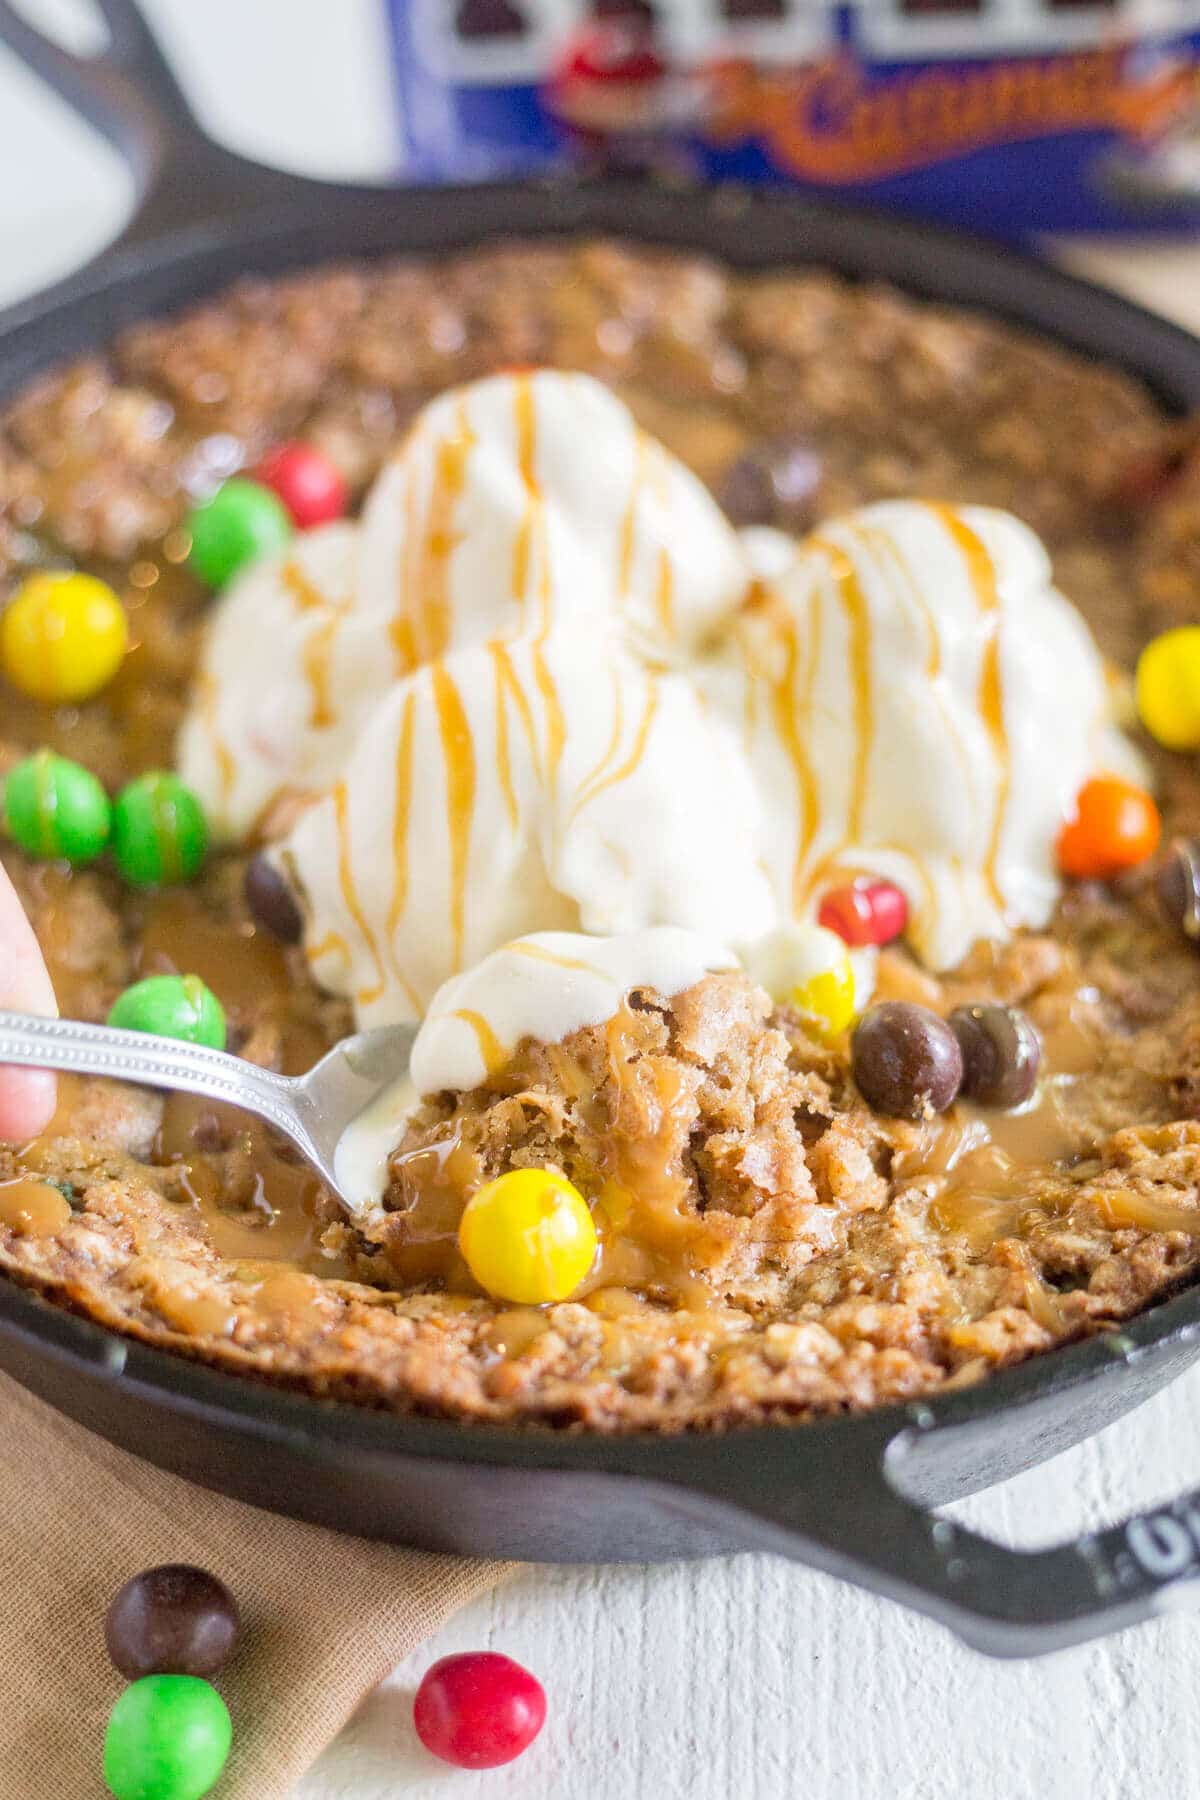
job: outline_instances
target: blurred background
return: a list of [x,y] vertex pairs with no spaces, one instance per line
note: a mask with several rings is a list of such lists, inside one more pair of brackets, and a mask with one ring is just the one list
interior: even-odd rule
[[[450,178],[606,158],[678,174],[812,181],[814,160],[828,164],[818,182],[872,200],[1017,235],[1038,225],[1051,252],[1200,328],[1200,111],[1200,0],[705,0],[202,0],[142,0],[206,128],[247,155],[308,173],[368,181],[403,174]],[[84,260],[115,235],[131,204],[128,178],[117,155],[0,45],[0,306],[35,290]],[[13,0],[14,7],[73,49],[89,52],[105,40],[92,0]],[[1040,137],[1008,123],[1020,92],[1048,127]],[[931,154],[929,119],[940,120],[944,143]]]
[[[349,179],[384,179],[399,164],[400,147],[386,12],[381,0],[144,0],[143,10],[156,26],[201,119],[213,134],[247,155],[306,172]],[[0,306],[32,291],[83,261],[116,234],[131,204],[130,182],[119,157],[0,44]],[[87,52],[105,43],[105,33],[91,0],[20,0],[17,9],[72,49]]]

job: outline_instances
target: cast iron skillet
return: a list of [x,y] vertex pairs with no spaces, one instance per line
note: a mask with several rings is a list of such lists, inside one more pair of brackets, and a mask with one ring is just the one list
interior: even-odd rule
[[[621,1438],[496,1429],[322,1403],[127,1341],[0,1280],[0,1367],[66,1413],[119,1444],[198,1482],[266,1507],[352,1532],[441,1550],[549,1561],[650,1560],[738,1547],[766,1547],[881,1592],[942,1620],[977,1648],[999,1655],[1033,1654],[1113,1631],[1200,1592],[1200,1490],[1074,1543],[1017,1553],[931,1514],[931,1507],[1014,1474],[1081,1440],[1146,1399],[1200,1355],[1200,1287],[1136,1317],[1123,1332],[1037,1357],[970,1390],[866,1416],[714,1435]],[[132,0],[101,0],[114,41],[100,61],[77,60],[45,41],[0,0],[0,35],[124,153],[135,176],[140,209],[120,240],[86,271],[0,319],[0,396],[57,360],[103,343],[127,321],[186,303],[250,271],[269,272],[348,253],[443,250],[497,236],[602,232],[703,249],[742,265],[812,262],[1007,315],[1141,376],[1173,407],[1200,406],[1200,342],[1118,299],[1006,250],[880,216],[769,193],[669,192],[628,184],[389,190],[346,188],[294,178],[248,163],[205,138]]]

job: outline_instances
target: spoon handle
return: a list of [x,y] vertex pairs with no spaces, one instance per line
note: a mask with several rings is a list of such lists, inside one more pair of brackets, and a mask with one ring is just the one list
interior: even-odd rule
[[84,1022],[0,1011],[0,1064],[47,1067],[60,1071],[110,1077],[197,1095],[234,1105],[264,1118],[294,1139],[298,1126],[292,1081],[242,1059],[207,1047],[155,1035]]

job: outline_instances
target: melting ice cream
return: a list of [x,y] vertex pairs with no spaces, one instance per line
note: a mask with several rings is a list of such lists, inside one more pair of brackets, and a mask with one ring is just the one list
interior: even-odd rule
[[742,743],[767,829],[760,846],[781,916],[802,916],[822,890],[860,871],[894,880],[909,898],[914,948],[937,970],[956,964],[976,940],[1046,923],[1059,893],[1054,844],[1082,784],[1101,767],[1130,768],[1131,752],[1109,725],[1109,691],[1101,658],[1080,615],[1053,586],[1048,556],[1037,537],[1015,518],[997,510],[899,501],[879,504],[822,527],[784,558],[777,534],[755,533],[751,548],[766,575],[756,602],[742,613],[716,666],[699,677],[723,716],[742,719]]
[[323,985],[352,997],[362,1024],[421,1018],[442,985],[527,933],[630,934],[670,925],[753,958],[755,944],[814,911],[823,888],[859,869],[891,877],[909,896],[915,947],[936,968],[955,963],[976,939],[1046,922],[1057,895],[1054,840],[1083,780],[1129,756],[1108,725],[1104,667],[1082,619],[1053,587],[1047,555],[1032,534],[1005,513],[903,501],[866,508],[797,545],[775,533],[734,533],[701,485],[590,378],[545,372],[494,377],[435,402],[379,477],[359,526],[325,527],[244,576],[217,605],[197,701],[181,736],[181,768],[227,839],[265,835],[302,898],[311,966]]

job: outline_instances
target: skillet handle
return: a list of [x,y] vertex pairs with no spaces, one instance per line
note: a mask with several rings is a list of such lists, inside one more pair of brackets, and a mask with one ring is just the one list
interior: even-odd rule
[[71,54],[26,21],[8,0],[0,0],[0,44],[6,45],[118,151],[133,176],[135,199],[133,214],[116,241],[100,257],[101,262],[182,228],[199,226],[288,202],[318,183],[258,164],[214,142],[203,130],[136,0],[97,0],[111,36],[108,46],[94,57]]
[[744,1480],[739,1515],[742,1539],[851,1580],[935,1618],[978,1651],[997,1657],[1035,1656],[1104,1636],[1168,1610],[1200,1604],[1200,1489],[1075,1540],[1036,1550],[1012,1549],[906,1499],[892,1478],[923,1434],[892,1426],[866,1443],[863,1464],[844,1465],[829,1482],[820,1507],[791,1483],[755,1483],[758,1493],[747,1493]]

